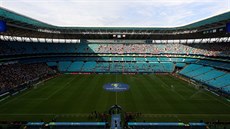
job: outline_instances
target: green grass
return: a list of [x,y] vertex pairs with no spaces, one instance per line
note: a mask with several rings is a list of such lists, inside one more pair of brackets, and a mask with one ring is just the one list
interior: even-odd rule
[[226,101],[224,98],[216,96],[211,93],[204,90],[200,90],[196,89],[191,85],[184,81],[169,75],[155,75],[150,75],[62,75],[40,84],[37,88],[31,89],[10,98],[0,103],[0,120],[23,120],[38,121],[42,120],[49,121],[53,118],[56,117],[58,121],[89,121],[88,116],[92,111],[105,112],[113,105],[116,103],[116,93],[103,90],[103,84],[111,82],[121,82],[129,84],[130,88],[128,91],[117,93],[117,103],[122,107],[125,112],[141,112],[143,115],[136,120],[139,121],[144,121],[142,120],[151,121],[197,121],[201,120],[210,121],[218,119],[224,121],[230,120],[230,102]]

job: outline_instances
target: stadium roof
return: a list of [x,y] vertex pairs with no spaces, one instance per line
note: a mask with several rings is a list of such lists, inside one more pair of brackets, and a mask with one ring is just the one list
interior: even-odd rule
[[3,8],[0,8],[0,15],[1,19],[15,23],[21,23],[22,27],[24,25],[30,25],[35,26],[39,28],[56,29],[88,29],[86,28],[95,29],[133,29],[144,30],[148,29],[153,30],[172,30],[177,29],[175,30],[182,29],[195,29],[195,28],[209,24],[215,23],[221,21],[230,20],[230,12],[228,12],[203,20],[190,24],[184,26],[176,27],[64,27],[56,26],[49,24],[43,22],[17,13]]
[[[7,22],[8,28],[14,28],[24,30],[22,31],[29,30],[35,32],[45,33],[62,34],[68,35],[69,34],[92,34],[101,34],[105,32],[111,34],[119,33],[122,34],[131,34],[136,33],[140,34],[148,32],[146,33],[149,35],[154,35],[158,34],[162,35],[171,34],[175,35],[176,34],[183,34],[201,32],[215,28],[225,27],[226,23],[230,22],[230,12],[228,12],[215,16],[196,22],[187,25],[176,27],[67,27],[57,26],[49,24],[43,22],[17,13],[6,9],[4,8],[0,8],[0,20],[3,20]],[[14,33],[14,31],[11,31],[11,34]],[[190,31],[188,32],[183,33],[185,32],[184,31]],[[147,37],[142,37],[145,38]]]

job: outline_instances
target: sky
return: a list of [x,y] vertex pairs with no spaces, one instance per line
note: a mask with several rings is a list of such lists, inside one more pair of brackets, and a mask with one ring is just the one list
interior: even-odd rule
[[5,8],[27,16],[44,22],[50,24],[60,26],[113,26],[150,27],[148,26],[157,27],[172,27],[185,25],[193,22],[201,20],[208,17],[230,11],[230,0],[0,0],[0,6]]

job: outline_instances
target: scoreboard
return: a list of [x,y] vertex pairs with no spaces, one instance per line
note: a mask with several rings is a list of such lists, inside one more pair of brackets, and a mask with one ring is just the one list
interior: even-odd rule
[[0,19],[0,32],[6,32],[7,27],[6,26],[6,22],[5,21],[1,21]]
[[229,33],[230,33],[230,23],[227,23],[226,26],[226,32]]

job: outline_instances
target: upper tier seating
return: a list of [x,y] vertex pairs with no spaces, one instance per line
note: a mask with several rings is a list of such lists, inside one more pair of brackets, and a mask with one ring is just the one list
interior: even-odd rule
[[[143,53],[154,54],[170,53],[174,54],[192,54],[210,56],[229,56],[230,54],[230,45],[226,44],[227,43],[217,44],[214,43],[210,44],[143,44],[134,44],[136,43],[130,44],[107,44],[103,43],[99,44],[76,43],[75,44],[69,43],[40,43],[18,42],[2,42],[4,41],[0,42],[0,48],[4,48],[0,50],[0,55],[11,55],[34,54],[51,54],[51,53],[55,54],[60,53],[58,54],[67,53],[109,53],[113,54],[136,53],[140,53],[145,54]],[[166,61],[168,59],[164,60],[162,57],[162,61]]]

